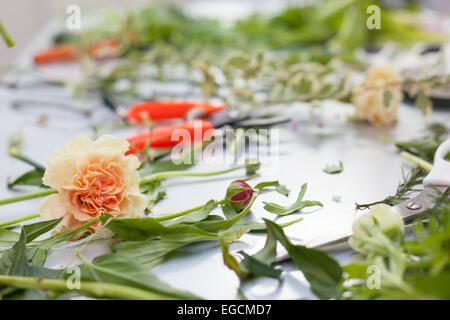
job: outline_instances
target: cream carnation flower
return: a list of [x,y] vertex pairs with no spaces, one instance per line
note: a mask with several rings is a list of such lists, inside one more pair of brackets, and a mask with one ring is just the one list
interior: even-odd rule
[[[356,111],[353,117],[356,120],[365,120],[374,125],[381,126],[391,125],[397,121],[397,109],[399,104],[403,98],[400,81],[400,77],[391,64],[387,66],[373,66],[368,69],[366,73],[366,79],[365,83],[354,88],[352,97],[352,101],[356,107]],[[385,100],[385,93],[387,90],[390,95],[390,103],[386,107]]]
[[[57,232],[73,229],[92,219],[108,213],[115,217],[136,217],[140,215],[147,205],[148,199],[139,191],[139,176],[137,169],[141,162],[133,155],[123,156],[130,146],[128,142],[110,135],[105,135],[94,141],[86,137],[77,137],[70,140],[61,148],[54,151],[47,160],[43,183],[59,192],[45,198],[40,205],[39,212],[44,221],[63,217],[57,228]],[[91,225],[90,231],[95,232],[100,222],[96,222]]]

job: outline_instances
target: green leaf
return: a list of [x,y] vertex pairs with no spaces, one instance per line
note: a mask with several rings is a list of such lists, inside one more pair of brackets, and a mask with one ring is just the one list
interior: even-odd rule
[[[245,229],[249,231],[249,232],[258,233],[267,233],[267,229],[265,223],[263,223],[255,222],[242,219],[239,221],[229,229],[227,231],[229,232],[236,231],[240,229]],[[299,218],[285,223],[283,223],[278,224],[283,228],[287,227],[303,220],[303,218]]]
[[94,223],[98,221],[97,219],[92,219],[79,227],[65,232],[53,235],[51,237],[41,240],[33,241],[30,245],[31,248],[39,247],[47,250],[52,248],[56,245],[65,241],[69,241],[76,235],[84,232]]
[[18,241],[20,237],[19,233],[4,229],[0,229],[0,252],[1,252],[10,248]]
[[[204,220],[193,224],[187,223],[175,223],[172,225],[166,225],[160,222],[156,219],[152,217],[128,218],[112,218],[112,216],[107,214],[100,218],[102,222],[109,229],[115,233],[124,240],[144,240],[158,236],[162,237],[180,235],[196,235],[208,237],[215,240],[218,236],[215,232],[223,231],[230,228],[242,218],[250,209],[255,199],[254,196],[252,200],[242,212],[230,219],[224,220]],[[216,203],[209,202],[203,207],[203,211],[198,215],[192,216],[188,218],[194,220],[205,217]]]
[[227,202],[222,205],[222,212],[226,218],[230,219],[231,218],[237,215],[237,212],[232,205],[228,202]]
[[81,279],[87,281],[91,281],[111,283],[134,287],[140,289],[178,299],[201,299],[189,292],[176,289],[161,280],[142,265],[125,257],[115,254],[108,254],[95,258],[92,263],[83,260],[81,267]]
[[307,184],[305,182],[302,186],[297,199],[296,202],[289,206],[282,206],[274,203],[264,202],[264,209],[272,213],[283,216],[288,215],[295,212],[300,210],[306,207],[317,206],[323,206],[322,202],[316,201],[302,201],[307,188]]
[[257,259],[241,251],[240,253],[244,256],[244,258],[241,263],[241,267],[246,270],[252,276],[260,276],[273,278],[278,279],[281,274],[281,270],[276,269],[271,266],[267,264],[263,263]]
[[23,226],[23,230],[24,230],[27,236],[26,241],[27,243],[32,241],[41,235],[53,229],[61,220],[61,217],[60,219],[56,219],[52,220],[39,222]]
[[33,266],[42,267],[44,264],[46,260],[47,256],[47,249],[38,247],[32,247],[34,248],[29,248],[27,252],[28,260],[31,260],[31,262]]
[[221,238],[231,240],[236,240],[243,234],[239,230],[231,232],[227,232],[214,238],[209,236],[207,237],[200,235],[188,235],[184,234],[164,237],[164,239],[152,239],[145,241],[128,241],[122,242],[112,245],[112,250],[117,254],[144,265],[147,267],[152,268],[163,262],[167,255],[177,249],[187,245],[207,241],[217,241]]
[[222,254],[224,263],[229,269],[233,271],[242,279],[246,278],[249,275],[247,270],[243,269],[240,264],[234,256],[229,253],[229,244],[225,241],[221,240],[220,245],[221,243]]
[[329,174],[337,174],[342,172],[344,168],[343,169],[343,164],[340,160],[338,165],[328,165],[322,170],[325,172]]
[[190,150],[187,150],[187,152],[176,159],[161,160],[159,161],[153,162],[148,166],[140,170],[139,171],[140,176],[144,177],[148,175],[160,172],[171,171],[177,171],[186,170],[192,167],[196,162],[196,158],[197,153],[201,151],[203,147],[204,147],[211,142],[206,140],[193,145]]
[[140,191],[147,196],[148,200],[147,207],[145,208],[145,212],[146,214],[150,213],[152,208],[161,200],[165,197],[166,194],[164,190],[157,192],[156,193],[156,189],[161,185],[161,180],[156,180],[154,181],[146,184],[142,186],[140,186]]
[[13,40],[11,38],[5,28],[4,28],[2,23],[0,21],[0,36],[1,36],[8,47],[13,47],[15,44]]
[[414,103],[417,108],[421,110],[424,115],[426,115],[430,113],[432,109],[433,105],[431,100],[427,95],[423,89],[421,90],[419,90],[419,91],[416,98],[415,103]]
[[276,191],[285,196],[288,196],[290,191],[285,185],[282,185],[278,182],[280,181],[268,181],[266,182],[262,182],[257,184],[254,188],[256,189],[263,190],[264,188],[271,187],[276,187]]
[[265,276],[265,277],[278,278],[281,274],[281,270],[278,270],[271,266],[276,256],[276,250],[277,240],[271,230],[268,230],[266,242],[263,248],[253,256],[251,256],[242,251],[238,252],[243,256],[243,260],[239,263],[234,256],[229,253],[229,246],[227,242],[221,239],[221,245],[224,263],[239,276],[242,281],[250,277]]
[[342,277],[342,270],[339,264],[325,252],[320,250],[312,249],[299,245],[293,245],[285,235],[281,227],[269,220],[265,220],[267,227],[287,250],[290,257],[309,282],[311,287],[312,292],[322,299],[338,298],[338,287]]
[[277,192],[285,196],[288,196],[290,192],[290,191],[285,185],[281,185],[281,184],[277,186],[276,189]]
[[247,298],[241,289],[242,288],[238,288],[238,294],[239,300],[248,300]]
[[161,191],[159,191],[156,195],[154,194],[148,196],[149,201],[147,206],[145,210],[147,211],[145,212],[150,212],[153,207],[166,196],[166,192],[163,190]]
[[422,139],[413,139],[409,141],[398,141],[395,143],[398,148],[403,149],[411,153],[422,156],[429,160],[433,159],[436,151],[440,144],[439,142],[433,139],[424,138]]
[[265,244],[262,249],[252,256],[250,256],[244,252],[240,252],[244,257],[241,263],[242,268],[248,271],[249,274],[253,276],[264,276],[274,278],[279,278],[281,274],[281,270],[275,269],[271,265],[274,261],[276,257],[277,240],[272,230],[267,228],[267,236]]
[[32,186],[45,187],[45,186],[42,181],[42,178],[44,173],[40,170],[34,169],[36,170],[29,171],[19,177],[12,182],[8,184],[8,188],[12,189],[16,186]]
[[27,276],[30,277],[44,278],[51,279],[62,279],[65,273],[64,269],[52,269],[44,268],[36,266],[29,266],[27,272]]
[[391,103],[393,98],[391,91],[387,90],[385,90],[383,94],[384,107],[387,109],[390,108]]
[[263,248],[255,254],[254,253],[253,258],[257,259],[259,261],[268,265],[272,264],[275,260],[277,252],[277,240],[274,233],[272,229],[268,228],[267,231],[267,236],[265,244]]
[[[10,249],[6,250],[0,258],[0,274],[6,275],[46,278],[61,278],[62,274],[62,270],[55,270],[43,268],[35,266],[29,266],[27,260],[27,250],[26,246],[27,240],[26,228],[22,228],[19,240]],[[25,299],[33,297],[34,299],[38,298],[43,299],[47,297],[47,294],[43,291],[32,289],[27,289],[25,290],[16,288],[12,286],[2,287],[0,291],[0,297],[6,299]]]
[[42,290],[34,289],[20,289],[13,287],[9,286],[0,291],[0,299],[5,300],[46,300],[48,297],[46,292]]
[[239,69],[243,69],[244,68],[250,63],[250,59],[248,55],[244,53],[237,53],[230,57],[225,63],[225,64],[227,67],[231,67]]
[[257,196],[253,195],[251,200],[245,208],[238,214],[229,219],[212,221],[202,221],[194,225],[199,228],[208,232],[215,232],[224,231],[231,228],[243,218],[250,210]]
[[26,233],[22,230],[19,240],[13,245],[13,247],[5,251],[2,255],[0,259],[0,274],[4,275],[8,275],[23,276],[27,274],[28,265],[26,255]]
[[445,271],[441,273],[436,275],[427,275],[423,276],[415,277],[414,276],[412,280],[416,288],[425,293],[428,294],[434,298],[445,300],[450,300],[450,292],[449,288],[450,278],[450,271]]
[[122,256],[141,264],[149,268],[153,268],[163,262],[166,256],[171,252],[182,247],[193,243],[213,240],[209,237],[191,235],[182,240],[162,239],[155,239],[144,241],[127,241],[112,245],[113,251],[118,255]]
[[333,16],[343,12],[348,6],[352,5],[359,0],[329,0],[324,3],[321,7],[318,8],[321,10],[317,10],[317,17],[316,17],[319,21],[327,19]]
[[192,212],[185,215],[180,218],[172,220],[170,220],[166,223],[163,224],[166,226],[171,226],[173,225],[185,223],[190,224],[202,221],[206,219],[209,215],[211,211],[217,207],[217,202],[214,200],[210,200],[200,209]]
[[109,215],[105,215],[101,220],[103,224],[106,224],[106,227],[118,235],[122,240],[145,240],[156,236],[160,236],[162,237],[180,234],[197,235],[215,237],[215,235],[205,231],[191,224],[178,224],[171,226],[166,226],[164,225],[154,218],[150,217],[130,218],[113,218]]

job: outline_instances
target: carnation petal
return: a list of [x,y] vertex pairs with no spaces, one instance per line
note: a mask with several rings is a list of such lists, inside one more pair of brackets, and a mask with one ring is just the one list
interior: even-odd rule
[[63,216],[66,212],[66,207],[64,201],[60,195],[58,194],[52,194],[54,195],[47,196],[41,203],[39,209],[39,213],[42,219],[45,220],[51,220],[59,218]]

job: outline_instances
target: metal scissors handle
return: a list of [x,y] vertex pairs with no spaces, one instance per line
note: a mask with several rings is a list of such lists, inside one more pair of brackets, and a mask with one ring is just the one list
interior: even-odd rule
[[[411,222],[426,210],[434,207],[435,203],[435,199],[448,191],[450,187],[450,162],[446,160],[446,156],[450,151],[450,139],[448,139],[440,145],[435,154],[433,168],[423,180],[424,189],[416,196],[401,203],[391,208],[399,213],[404,220],[406,224]],[[332,240],[316,244],[309,247],[316,248],[329,248],[338,245],[345,244],[352,234],[351,233]],[[289,259],[289,255],[283,255],[277,259],[276,262],[281,262]]]

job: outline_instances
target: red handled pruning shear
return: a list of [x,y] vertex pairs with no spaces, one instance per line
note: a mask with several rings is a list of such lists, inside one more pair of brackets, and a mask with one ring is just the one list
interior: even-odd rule
[[141,133],[128,138],[131,147],[129,153],[143,150],[147,147],[152,148],[166,148],[173,147],[181,142],[184,139],[174,137],[173,134],[177,129],[183,129],[187,131],[191,138],[191,143],[198,136],[204,139],[210,139],[214,133],[214,129],[228,125],[232,127],[266,127],[290,121],[290,117],[276,115],[279,111],[259,109],[244,111],[230,109],[224,104],[215,104],[207,102],[171,101],[155,101],[141,102],[131,106],[126,110],[118,108],[113,101],[109,98],[107,94],[103,93],[103,102],[124,120],[139,123],[146,119],[156,122],[175,119],[185,119],[181,124],[174,124],[155,128],[146,132]]
[[[40,51],[35,54],[34,58],[35,64],[43,64],[57,62],[63,62],[74,61],[78,58],[79,48],[75,43],[67,43],[56,45],[51,47]],[[120,55],[120,44],[117,40],[113,39],[104,39],[91,45],[88,50],[88,54],[92,57],[95,58],[116,57]]]

